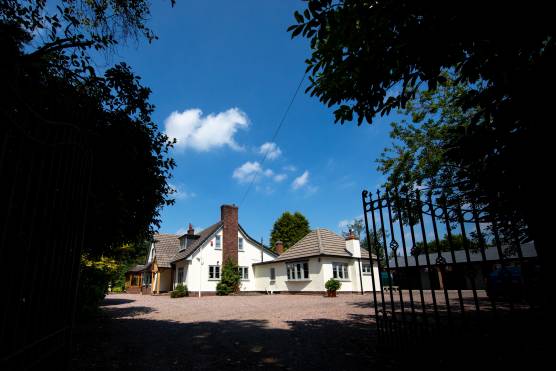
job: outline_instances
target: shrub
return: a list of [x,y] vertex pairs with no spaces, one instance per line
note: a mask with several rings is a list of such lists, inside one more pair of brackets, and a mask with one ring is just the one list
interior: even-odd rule
[[124,291],[122,288],[123,287],[118,286],[114,286],[116,287],[113,287],[111,291],[114,293],[120,293]]
[[177,298],[182,297],[189,296],[189,294],[187,286],[180,283],[181,284],[177,284],[174,290],[170,294],[171,298]]
[[81,268],[77,299],[77,311],[79,318],[86,318],[91,317],[99,313],[99,307],[105,297],[110,279],[110,274],[107,270],[93,266],[82,264]]
[[334,292],[340,289],[341,287],[341,283],[339,280],[332,278],[325,283],[325,287],[327,291]]
[[228,294],[239,292],[240,284],[240,276],[237,265],[236,265],[229,259],[224,265],[222,270],[221,279],[217,286],[217,295],[230,295]]

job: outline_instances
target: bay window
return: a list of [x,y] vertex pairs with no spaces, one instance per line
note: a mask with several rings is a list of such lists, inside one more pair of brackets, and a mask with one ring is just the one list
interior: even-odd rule
[[337,279],[341,279],[345,280],[349,279],[348,268],[348,264],[344,263],[333,263],[333,278]]
[[304,262],[296,262],[288,263],[286,264],[288,281],[289,280],[302,280],[309,279],[309,275],[308,262],[306,261]]

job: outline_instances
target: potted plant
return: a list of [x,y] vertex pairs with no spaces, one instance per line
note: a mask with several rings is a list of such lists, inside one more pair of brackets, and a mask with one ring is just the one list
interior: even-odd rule
[[337,279],[331,278],[325,283],[325,287],[327,291],[327,296],[330,297],[336,297],[336,293],[338,289],[339,290],[341,286],[341,282]]

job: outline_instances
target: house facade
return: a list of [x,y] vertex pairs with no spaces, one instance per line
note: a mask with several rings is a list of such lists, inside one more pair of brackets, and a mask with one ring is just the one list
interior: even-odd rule
[[229,259],[238,265],[241,278],[240,291],[258,291],[255,280],[254,263],[273,261],[278,256],[260,243],[251,238],[238,222],[238,208],[233,205],[222,205],[221,210],[221,220],[207,228],[197,235],[190,229],[187,234],[180,237],[180,246],[177,253],[172,260],[174,271],[174,286],[180,283],[186,284],[191,294],[197,294],[201,293],[212,294],[216,292],[216,286],[220,280],[223,264]]
[[[255,285],[259,291],[275,293],[322,293],[326,291],[325,284],[330,278],[338,279],[342,284],[339,292],[363,293],[381,289],[378,268],[371,269],[369,253],[366,249],[362,249],[358,239],[352,234],[346,239],[326,229],[317,229],[312,231],[276,259],[266,262],[255,263]],[[281,251],[282,247],[279,241],[276,247],[276,251]]]
[[326,229],[317,229],[311,232],[284,253],[282,243],[275,245],[275,252],[252,238],[238,222],[238,208],[234,205],[221,205],[221,220],[196,234],[191,225],[184,235],[162,234],[155,235],[145,265],[132,268],[127,274],[129,282],[126,286],[129,292],[139,292],[143,294],[158,294],[171,291],[179,284],[186,285],[191,295],[213,295],[220,280],[224,263],[229,259],[238,266],[241,279],[240,288],[241,292],[325,293],[325,282],[334,277],[342,282],[341,292],[361,293],[381,289],[377,268],[371,269],[368,251],[360,247],[359,240],[351,234],[348,238],[344,238]]
[[141,293],[146,294],[158,294],[172,290],[172,284],[173,270],[171,262],[177,251],[179,246],[179,240],[177,235],[171,234],[156,234],[151,245],[147,260],[142,272],[142,282]]

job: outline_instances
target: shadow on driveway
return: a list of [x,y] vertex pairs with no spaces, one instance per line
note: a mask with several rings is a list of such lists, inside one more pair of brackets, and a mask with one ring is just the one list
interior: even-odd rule
[[177,369],[195,370],[212,369],[310,369],[314,370],[335,369],[358,369],[376,364],[375,331],[371,323],[356,317],[346,321],[319,319],[312,319],[288,322],[289,329],[269,328],[266,320],[226,320],[186,323],[138,318],[129,318],[137,314],[149,312],[146,307],[104,309],[109,317],[100,317],[95,321],[78,326],[74,338],[74,350],[72,368],[82,370],[101,369],[105,370],[126,369],[140,370]]

